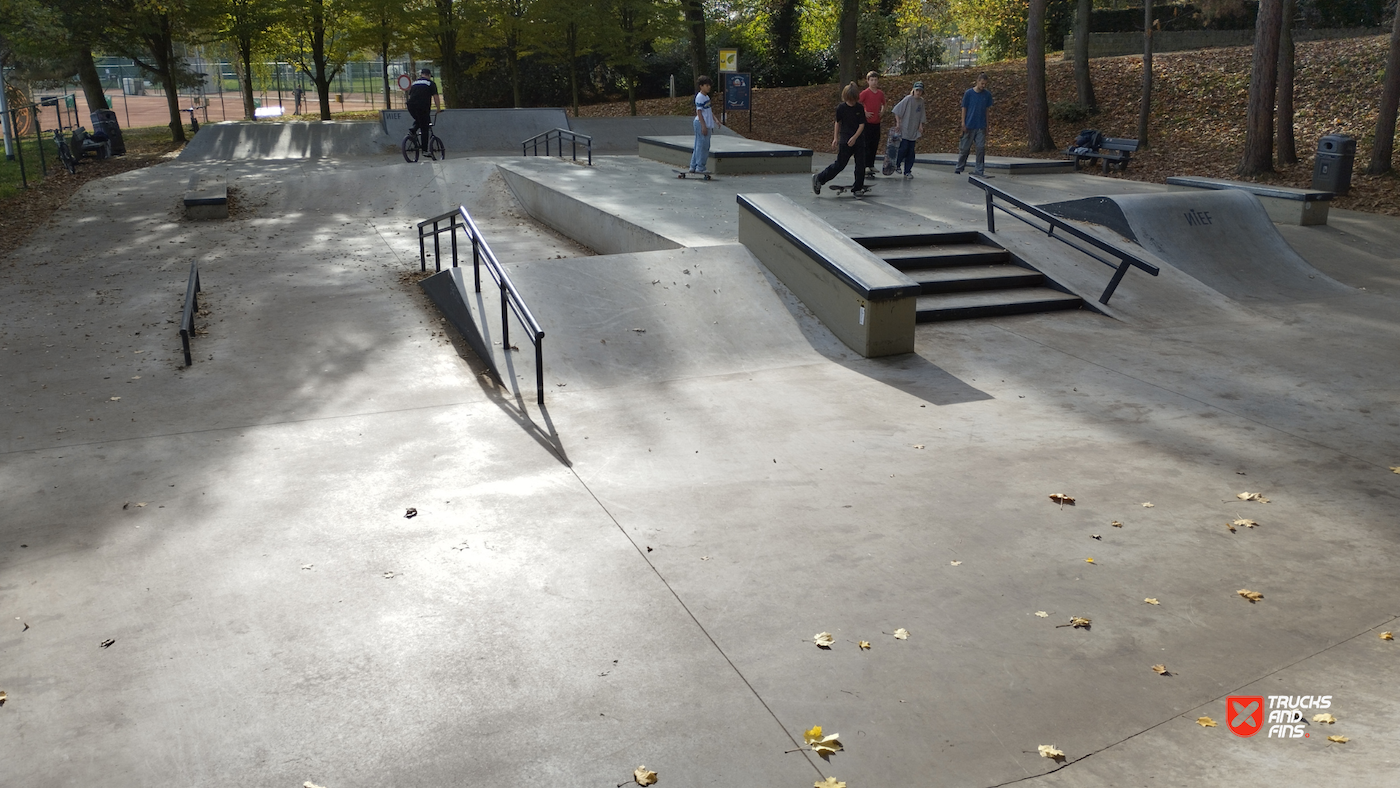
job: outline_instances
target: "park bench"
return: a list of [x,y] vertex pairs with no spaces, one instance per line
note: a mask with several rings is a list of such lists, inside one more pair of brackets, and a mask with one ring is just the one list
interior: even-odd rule
[[1100,160],[1104,174],[1108,173],[1111,166],[1116,167],[1121,172],[1125,172],[1131,159],[1131,153],[1138,151],[1139,143],[1137,139],[1103,137],[1097,147],[1090,148],[1070,146],[1063,154],[1073,158],[1076,172],[1082,160]]
[[1332,192],[1192,176],[1173,176],[1165,179],[1170,190],[1203,189],[1219,190],[1226,189],[1246,191],[1256,196],[1274,222],[1307,226],[1327,224],[1330,202],[1334,196]]

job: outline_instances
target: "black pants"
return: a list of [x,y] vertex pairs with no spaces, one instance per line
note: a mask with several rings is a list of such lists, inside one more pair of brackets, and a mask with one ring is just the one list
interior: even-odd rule
[[873,169],[881,143],[881,124],[867,124],[859,142],[865,143],[865,153],[864,166],[868,169]]
[[864,187],[866,148],[864,137],[864,132],[854,147],[849,145],[843,139],[839,145],[837,159],[817,176],[819,183],[825,184],[831,181],[844,170],[848,163],[854,158],[855,162],[854,188],[858,189]]
[[431,116],[429,105],[421,107],[408,107],[409,112],[414,121],[419,133],[421,151],[425,154],[429,153],[429,140]]

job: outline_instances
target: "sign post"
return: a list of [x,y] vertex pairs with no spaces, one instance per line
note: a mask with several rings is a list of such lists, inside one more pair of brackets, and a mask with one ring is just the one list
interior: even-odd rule
[[[721,83],[727,84],[726,74],[731,74],[737,71],[737,65],[738,49],[721,49],[717,51],[719,57],[718,70]],[[727,124],[727,107],[722,104],[721,113],[721,124]]]
[[734,73],[724,74],[725,87],[724,106],[726,117],[728,111],[744,111],[748,113],[749,121],[749,131],[752,132],[751,81],[751,73]]

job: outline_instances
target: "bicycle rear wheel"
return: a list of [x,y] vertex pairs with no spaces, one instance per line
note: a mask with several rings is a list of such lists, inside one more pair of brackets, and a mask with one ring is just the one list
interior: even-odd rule
[[440,138],[433,136],[430,140],[429,144],[431,157],[435,160],[445,160],[445,147]]
[[406,162],[410,163],[414,163],[418,162],[420,155],[419,143],[415,134],[410,132],[404,139],[402,145],[403,156]]

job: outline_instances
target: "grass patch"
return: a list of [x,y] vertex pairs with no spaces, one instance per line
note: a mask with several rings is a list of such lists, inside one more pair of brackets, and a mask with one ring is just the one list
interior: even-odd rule
[[[23,191],[26,176],[30,186],[35,186],[44,179],[40,160],[39,140],[31,137],[22,140],[17,143],[14,160],[0,160],[0,201]],[[60,166],[56,159],[56,152],[50,140],[43,153],[49,167]],[[23,173],[21,169],[21,156],[23,160]]]

